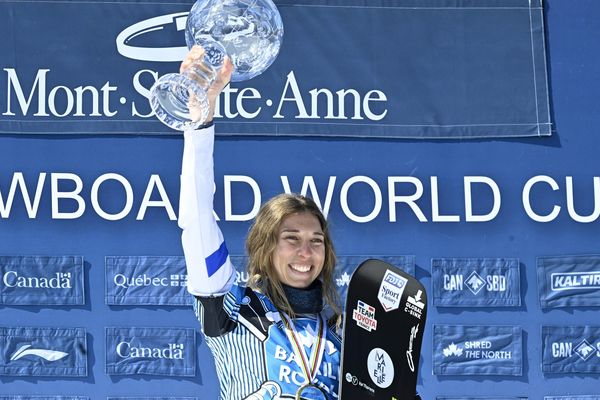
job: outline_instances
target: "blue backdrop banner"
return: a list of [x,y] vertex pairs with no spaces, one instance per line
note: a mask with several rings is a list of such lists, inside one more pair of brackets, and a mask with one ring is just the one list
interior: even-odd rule
[[187,276],[184,257],[180,256],[110,256],[105,259],[106,304],[111,305],[192,305],[192,298],[187,291]]
[[519,259],[465,258],[437,258],[432,260],[433,304],[437,306],[454,307],[496,307],[517,306],[521,304]]
[[196,349],[195,330],[183,328],[152,328],[148,327],[130,328],[108,327],[106,331],[106,373],[110,375],[132,375],[136,374],[174,376],[196,376]]
[[456,396],[452,397],[442,396],[437,396],[435,400],[527,400],[527,397],[521,397],[499,396],[484,396],[480,397],[466,396]]
[[569,373],[600,373],[600,326],[542,326],[542,350],[543,354],[542,369],[543,373],[561,373],[565,374]]
[[600,400],[600,395],[567,395],[565,396],[546,396],[545,395],[544,400]]
[[89,400],[89,397],[83,396],[49,396],[27,395],[16,395],[6,396],[0,395],[0,400]]
[[433,340],[433,373],[437,375],[509,375],[518,376],[522,375],[522,329],[517,326],[464,326],[434,325]]
[[[551,129],[541,0],[384,0],[360,1],[309,0],[300,2],[278,1],[285,28],[284,42],[277,61],[262,75],[249,81],[233,84],[222,93],[216,115],[220,134],[247,135],[298,135],[431,138],[459,138],[551,135]],[[191,3],[142,1],[57,1],[29,2],[0,1],[0,54],[4,55],[0,83],[1,110],[0,133],[36,134],[43,133],[70,134],[93,133],[166,134],[173,133],[154,118],[148,104],[149,89],[160,75],[176,71],[186,52],[183,29]],[[36,54],[39,63],[31,63],[31,54]]]
[[81,305],[85,304],[84,293],[84,277],[83,258],[76,256],[0,256],[0,274],[2,278],[0,285],[0,304],[13,305]]
[[600,307],[600,255],[583,255],[581,256],[571,256],[541,257],[537,258],[537,272],[540,303],[543,308],[576,306],[581,307]]
[[87,376],[87,346],[86,333],[83,328],[54,328],[24,327],[13,328],[7,327],[0,327],[0,375],[23,376],[82,377]]
[[141,397],[131,397],[127,396],[129,397],[107,397],[107,399],[105,400],[199,400],[195,397],[147,397],[149,396]]

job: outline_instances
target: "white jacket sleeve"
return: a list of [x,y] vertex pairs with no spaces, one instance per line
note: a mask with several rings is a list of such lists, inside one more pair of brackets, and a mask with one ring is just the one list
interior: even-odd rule
[[182,243],[186,262],[188,278],[187,286],[190,293],[197,296],[212,296],[224,294],[230,290],[235,275],[222,234],[217,224],[213,211],[214,176],[213,165],[214,126],[201,130],[184,132],[184,147],[182,165],[179,213],[178,224],[183,231],[182,236]]

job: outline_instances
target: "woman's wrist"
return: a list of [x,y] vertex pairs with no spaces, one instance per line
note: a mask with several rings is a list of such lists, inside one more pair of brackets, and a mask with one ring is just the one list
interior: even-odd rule
[[212,118],[203,123],[203,124],[200,125],[195,129],[199,130],[208,128],[214,125],[214,121]]

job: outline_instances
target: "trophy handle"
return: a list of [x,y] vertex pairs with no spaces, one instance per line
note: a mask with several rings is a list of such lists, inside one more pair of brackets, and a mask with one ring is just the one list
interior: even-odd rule
[[218,69],[222,63],[216,65],[212,63],[217,60],[216,52],[212,46],[202,59],[194,64],[182,74],[173,73],[162,76],[152,87],[150,91],[150,104],[157,118],[166,125],[176,130],[182,131],[196,128],[204,123],[208,117],[209,111],[209,104],[207,91],[216,78]]

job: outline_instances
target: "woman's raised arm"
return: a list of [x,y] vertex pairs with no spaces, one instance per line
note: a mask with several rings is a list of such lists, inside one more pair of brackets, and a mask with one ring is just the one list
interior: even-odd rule
[[[208,92],[210,107],[208,126],[197,130],[184,132],[184,147],[182,164],[179,215],[178,225],[183,229],[182,240],[188,274],[188,292],[198,296],[210,296],[223,294],[230,289],[234,272],[223,237],[213,213],[214,172],[213,167],[214,129],[212,125],[212,117],[218,94],[228,84],[233,67],[227,58]],[[181,70],[183,71],[202,59],[204,52],[201,47],[194,47],[182,63]],[[193,113],[192,105],[189,110]]]

